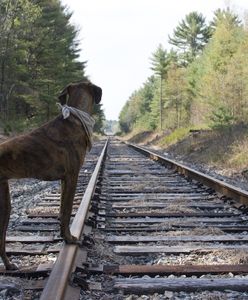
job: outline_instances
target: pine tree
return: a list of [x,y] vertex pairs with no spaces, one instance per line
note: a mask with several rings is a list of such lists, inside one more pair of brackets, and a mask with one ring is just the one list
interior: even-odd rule
[[27,63],[29,56],[27,46],[29,41],[30,29],[40,14],[40,8],[28,0],[2,0],[0,3],[0,108],[2,121],[8,122],[10,118],[16,118],[16,111],[15,106],[18,106],[19,109],[26,110],[25,102],[18,105],[17,100],[14,94],[20,87],[19,83],[24,82],[28,76],[28,68]]
[[173,33],[173,37],[169,37],[169,43],[177,47],[180,51],[184,66],[186,65],[194,60],[195,57],[201,52],[211,36],[211,32],[210,27],[205,24],[205,19],[201,13],[196,12],[192,12],[185,16],[185,20],[182,20],[176,28]]
[[[51,118],[59,112],[56,105],[58,92],[66,85],[71,82],[86,79],[85,72],[85,68],[86,62],[79,61],[79,43],[77,39],[78,32],[74,26],[69,22],[72,15],[66,8],[62,6],[59,0],[2,0],[0,3],[0,104],[1,120],[5,127],[8,131],[15,129],[22,130],[26,127],[34,126]],[[98,123],[102,125],[103,111],[100,106],[97,113],[99,113]]]
[[[240,47],[245,41],[247,37],[242,27],[234,23],[229,18],[223,18],[218,24],[209,43],[205,49],[201,58],[197,61],[196,84],[198,103],[204,103],[205,107],[204,114],[208,121],[211,120],[218,124],[218,119],[219,117],[219,122],[222,126],[224,121],[228,123],[233,122],[237,119],[238,114],[235,108],[240,101],[235,94],[240,89],[239,78],[242,74],[243,70],[241,69],[242,63],[246,61],[245,57],[241,58],[237,57],[237,52]],[[243,48],[243,53],[246,52],[244,46]]]
[[213,33],[214,31],[218,25],[224,22],[227,24],[233,25],[236,26],[240,26],[242,22],[241,21],[239,18],[239,16],[232,12],[229,7],[226,9],[217,9],[214,13],[214,17],[210,25]]
[[103,133],[103,129],[105,120],[104,110],[103,112],[102,104],[96,104],[98,105],[94,105],[93,116],[94,120],[95,118],[94,132],[101,133]]
[[65,11],[65,7],[61,6],[60,1],[56,0],[36,0],[37,4],[41,7],[42,13],[35,23],[32,33],[32,43],[29,50],[32,54],[32,62],[30,65],[30,72],[32,75],[30,83],[39,94],[39,112],[42,120],[44,119],[49,120],[57,110],[55,105],[56,101],[55,96],[61,88],[70,82],[81,80],[85,78],[84,72],[85,64],[77,61],[80,49],[78,47],[77,36],[77,32],[74,27],[70,23],[71,13]]
[[160,77],[160,130],[162,130],[163,118],[163,113],[162,115],[163,107],[163,80],[164,80],[172,57],[174,58],[175,53],[173,52],[172,52],[168,55],[166,48],[165,50],[161,44],[160,44],[157,49],[152,55],[151,61],[152,65],[151,69],[155,72],[154,73]]

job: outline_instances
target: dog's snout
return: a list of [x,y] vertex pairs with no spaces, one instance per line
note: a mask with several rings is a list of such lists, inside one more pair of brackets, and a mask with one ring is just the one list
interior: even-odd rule
[[99,87],[95,85],[93,85],[93,88],[94,100],[96,104],[99,104],[101,100],[102,96],[102,89]]

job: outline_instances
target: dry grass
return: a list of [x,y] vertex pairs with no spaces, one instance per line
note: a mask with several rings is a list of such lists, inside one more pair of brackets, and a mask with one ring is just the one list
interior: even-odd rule
[[248,164],[248,137],[247,139],[240,141],[235,142],[231,148],[232,151],[230,155],[230,158],[227,163],[228,163],[228,166],[232,168],[243,169],[247,168]]
[[219,228],[211,227],[208,227],[204,228],[194,228],[190,230],[183,230],[169,231],[165,234],[168,236],[192,236],[196,235],[197,236],[201,236],[206,235],[204,236],[210,235],[214,235],[212,236],[219,235],[224,235],[225,233],[221,230]]
[[194,209],[189,207],[180,205],[178,203],[175,205],[173,204],[166,206],[165,212],[176,213],[192,213],[198,211]]
[[222,235],[226,234],[220,229],[215,227],[207,227],[205,228],[195,228],[190,231],[191,234],[194,235]]
[[160,133],[151,131],[142,131],[136,130],[122,137],[119,137],[121,140],[130,142],[131,143],[147,144],[150,143],[163,134]]
[[[248,253],[242,250],[214,250],[207,253],[193,253],[186,255],[182,254],[176,257],[174,255],[158,257],[154,263],[158,264],[167,265],[175,264],[180,265],[186,264],[184,265],[211,265],[228,264],[232,265],[237,264],[246,264],[248,260]],[[230,276],[227,273],[226,276]]]
[[214,250],[216,251],[212,251],[212,255],[221,259],[225,262],[231,264],[247,264],[248,262],[248,255],[247,251],[241,250]]
[[118,255],[113,252],[113,248],[109,246],[109,244],[102,240],[95,240],[95,242],[93,246],[91,248],[89,252],[89,256],[91,257],[92,255],[94,263],[106,263],[111,264],[109,263],[116,264],[124,264],[125,262],[125,257],[122,257]]
[[[157,134],[155,139],[147,141],[148,145],[164,152],[172,153],[186,162],[206,165],[215,170],[219,170],[221,175],[230,176],[230,177],[239,175],[241,180],[244,180],[248,178],[248,126],[241,124],[229,128],[225,128],[217,130],[202,130],[195,132],[189,132],[189,128],[185,128],[171,133]],[[139,139],[133,142],[139,143]],[[142,136],[141,132],[138,136]],[[149,132],[149,136],[153,135]],[[145,139],[141,142],[144,143]]]
[[184,206],[180,207],[177,205],[169,205],[164,208],[150,209],[148,204],[146,209],[140,209],[130,208],[131,212],[146,213],[157,213],[161,214],[172,213],[190,213],[199,212],[195,209]]
[[26,210],[27,214],[40,214],[41,217],[43,214],[47,214],[51,213],[58,214],[59,212],[59,207],[34,207],[36,208],[31,208]]

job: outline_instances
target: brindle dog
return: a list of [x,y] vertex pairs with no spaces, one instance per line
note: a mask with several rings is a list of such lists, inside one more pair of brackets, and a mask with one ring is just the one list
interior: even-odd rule
[[[72,243],[76,241],[75,237],[70,234],[69,224],[78,176],[80,168],[84,161],[85,154],[90,143],[89,139],[79,119],[71,114],[68,118],[64,119],[61,115],[28,134],[16,137],[0,144],[0,255],[5,265],[6,269],[12,270],[17,269],[16,265],[12,264],[7,257],[5,248],[6,232],[9,220],[11,208],[8,179],[29,178],[35,178],[48,181],[61,180],[60,226],[61,231],[61,235],[67,243]],[[98,104],[101,100],[102,90],[98,87],[89,82],[81,82],[68,85],[62,92],[59,97],[61,105],[67,104],[91,115],[94,103]]]

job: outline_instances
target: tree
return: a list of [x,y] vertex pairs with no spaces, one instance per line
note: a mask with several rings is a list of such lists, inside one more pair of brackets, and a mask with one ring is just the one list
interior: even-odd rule
[[42,13],[35,23],[32,32],[32,39],[33,43],[30,46],[29,50],[32,55],[32,59],[30,62],[30,69],[31,77],[30,84],[35,87],[39,94],[39,98],[40,114],[43,119],[49,120],[53,116],[56,111],[55,100],[54,96],[65,85],[72,81],[78,81],[84,79],[85,77],[84,73],[85,63],[78,61],[80,48],[79,50],[77,39],[77,31],[74,26],[70,24],[71,13],[66,10],[66,8],[61,5],[59,0],[34,0],[42,9]]
[[241,21],[239,18],[239,16],[232,12],[229,7],[226,9],[217,9],[214,13],[214,17],[211,23],[210,24],[212,30],[212,34],[218,25],[224,22],[227,24],[235,26],[240,26],[242,22]]
[[98,105],[94,105],[93,116],[95,120],[94,131],[98,133],[103,133],[103,128],[105,120],[105,117],[104,112],[102,108],[102,104],[96,104]]
[[131,106],[130,103],[131,102],[130,100],[126,102],[121,111],[119,115],[119,122],[120,130],[125,133],[126,133],[130,132],[132,128],[132,124],[134,123],[134,120],[132,115],[130,111]]
[[136,97],[137,101],[137,118],[135,122],[134,127],[138,129],[149,130],[154,129],[158,127],[158,122],[155,122],[151,115],[151,104],[155,96],[156,91],[157,87],[157,80],[154,76],[150,76],[147,80],[140,89],[139,89]]
[[152,109],[151,104],[154,98],[154,95],[157,90],[157,80],[154,76],[150,76],[143,86],[133,93],[123,107],[120,113],[119,118],[119,122],[120,130],[126,133],[131,131],[135,129],[150,130],[156,128],[157,124],[151,116]]
[[225,106],[228,110],[231,117],[233,121],[238,122],[247,122],[248,120],[248,84],[248,34],[246,31],[239,45],[237,45],[237,51],[233,54],[227,67],[225,78],[225,83],[226,87],[224,91],[224,96],[226,99]]
[[171,52],[169,56],[166,49],[165,50],[161,44],[160,44],[157,49],[152,55],[151,61],[152,65],[151,69],[155,72],[154,73],[160,77],[160,128],[162,131],[163,117],[162,119],[163,101],[163,79],[164,79],[168,69],[169,63],[170,65],[170,60],[173,56],[174,59],[175,52]]
[[185,124],[188,119],[188,114],[190,113],[188,109],[188,99],[186,89],[187,85],[186,84],[186,75],[185,77],[186,70],[185,68],[179,67],[175,64],[172,64],[168,71],[168,77],[166,87],[167,102],[166,108],[169,112],[170,117],[168,126],[172,128],[178,128]]
[[210,27],[205,24],[205,19],[201,13],[192,12],[185,16],[185,20],[182,20],[173,32],[173,37],[169,37],[169,43],[177,47],[181,52],[183,63],[185,65],[192,62],[197,55],[201,52],[211,36],[211,32]]
[[8,121],[10,117],[13,117],[13,111],[15,103],[13,96],[14,91],[17,89],[18,83],[25,81],[28,75],[28,68],[27,63],[29,55],[27,46],[29,41],[30,30],[34,24],[35,20],[37,19],[41,12],[39,7],[28,0],[2,0],[0,3],[0,109],[3,120]]
[[[74,26],[70,23],[71,13],[57,0],[2,0],[0,3],[0,104],[1,120],[5,127],[10,129],[25,129],[25,127],[35,126],[53,117],[58,111],[56,104],[59,91],[70,82],[86,79],[85,72],[85,67],[86,63],[79,60],[79,43],[77,39],[78,32]],[[99,121],[101,124],[102,115],[103,111],[99,107]]]
[[203,115],[208,121],[211,120],[221,124],[233,122],[239,119],[240,120],[239,116],[241,115],[241,103],[245,98],[244,94],[245,80],[242,79],[247,71],[245,71],[247,61],[246,57],[247,35],[241,26],[238,25],[228,18],[223,18],[218,24],[209,43],[205,48],[201,57],[193,64],[196,71],[194,75],[196,97],[198,106],[204,105],[204,110],[199,111],[199,114]]

